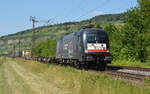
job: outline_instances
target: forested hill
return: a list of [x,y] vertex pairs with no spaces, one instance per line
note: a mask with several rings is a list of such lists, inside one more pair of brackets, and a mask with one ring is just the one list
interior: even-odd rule
[[[105,15],[100,15],[87,20],[79,21],[81,22],[70,22],[59,24],[54,25],[46,26],[37,27],[35,30],[36,45],[37,45],[42,42],[49,39],[58,39],[59,37],[72,32],[76,32],[78,30],[82,28],[82,26],[87,25],[91,20],[91,23],[95,25],[99,25],[103,27],[104,27],[110,23],[118,25],[119,24],[123,24],[125,21],[125,15],[123,14],[109,14]],[[17,52],[19,49],[19,40],[20,42],[21,50],[30,49],[31,47],[31,41],[32,33],[32,29],[28,29],[28,30],[21,31],[17,33],[4,36],[0,37],[0,53],[3,53],[8,54],[13,53],[12,51],[15,46]]]

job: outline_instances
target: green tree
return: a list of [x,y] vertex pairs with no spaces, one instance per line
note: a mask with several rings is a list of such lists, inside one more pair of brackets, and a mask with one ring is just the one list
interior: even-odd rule
[[126,20],[127,24],[124,27],[123,33],[122,40],[123,38],[122,42],[123,40],[123,45],[128,47],[128,52],[127,54],[132,57],[133,56],[135,56],[135,58],[141,60],[141,62],[145,62],[148,58],[150,54],[148,47],[149,48],[150,46],[150,39],[149,35],[150,35],[149,33],[150,29],[150,0],[138,0],[139,5],[138,6],[131,9],[127,11],[126,16],[127,14]]
[[105,26],[104,30],[106,31],[109,37],[110,43],[110,49],[114,59],[119,59],[121,54],[120,55],[120,51],[122,46],[121,42],[122,44],[120,35],[121,31],[113,24],[107,24],[109,25]]
[[95,28],[103,29],[101,25],[97,24],[96,23]]
[[37,46],[36,45],[35,51],[35,55],[38,56],[44,56],[51,57],[55,57],[56,53],[56,40],[48,40],[46,41],[45,41],[41,43]]

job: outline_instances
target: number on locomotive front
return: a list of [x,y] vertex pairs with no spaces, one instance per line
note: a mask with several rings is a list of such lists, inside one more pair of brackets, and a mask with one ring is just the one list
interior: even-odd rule
[[87,48],[88,52],[108,52],[107,45],[106,40],[107,40],[106,36],[107,37],[106,35],[94,34],[87,34]]

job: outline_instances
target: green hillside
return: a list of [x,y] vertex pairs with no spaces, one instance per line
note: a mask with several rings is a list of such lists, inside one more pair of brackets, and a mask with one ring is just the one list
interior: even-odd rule
[[[112,23],[118,25],[118,24],[121,25],[125,22],[125,15],[123,14],[108,14],[106,15],[102,15],[94,17],[88,20],[84,20],[80,22],[69,22],[61,24],[53,25],[49,26],[37,27],[35,30],[36,45],[37,45],[43,41],[50,39],[58,39],[59,37],[72,32],[76,32],[78,30],[82,28],[82,26],[87,25],[91,20],[91,23],[95,25],[97,24],[103,27],[104,27],[110,23]],[[31,49],[32,29],[27,30],[21,31],[17,33],[4,36],[0,37],[0,52],[2,53],[9,54],[13,53],[14,45],[15,47],[16,53],[19,49],[19,42],[20,40],[20,44],[21,50],[30,49]]]

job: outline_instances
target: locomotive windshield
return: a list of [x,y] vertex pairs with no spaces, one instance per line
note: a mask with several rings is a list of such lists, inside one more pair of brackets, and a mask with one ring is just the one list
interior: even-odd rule
[[104,34],[87,34],[87,43],[106,43],[106,35]]

